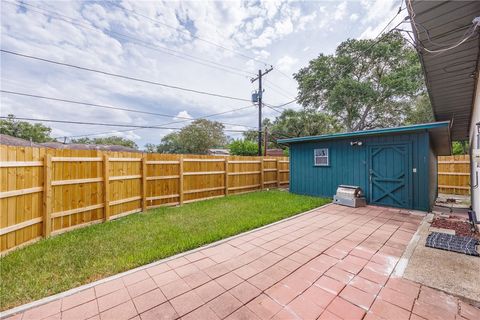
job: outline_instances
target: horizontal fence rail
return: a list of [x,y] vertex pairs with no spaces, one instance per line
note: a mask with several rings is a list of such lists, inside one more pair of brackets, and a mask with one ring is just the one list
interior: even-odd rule
[[438,156],[438,192],[440,193],[462,195],[470,195],[470,160],[469,155],[456,155],[452,156]]
[[285,157],[259,157],[182,155],[117,152],[110,152],[95,150],[78,150],[19,147],[0,145],[0,166],[1,178],[0,201],[0,251],[2,255],[15,249],[43,238],[162,206],[182,205],[188,203],[269,188],[287,187],[289,182],[289,160]]

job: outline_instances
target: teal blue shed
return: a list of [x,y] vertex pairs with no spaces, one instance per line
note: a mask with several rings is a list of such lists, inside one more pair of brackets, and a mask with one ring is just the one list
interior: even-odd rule
[[451,154],[450,122],[430,123],[399,127],[285,139],[277,141],[290,147],[290,191],[293,193],[326,197],[333,197],[339,184],[361,186],[369,204],[389,206],[427,211],[431,210],[437,195],[437,156]]

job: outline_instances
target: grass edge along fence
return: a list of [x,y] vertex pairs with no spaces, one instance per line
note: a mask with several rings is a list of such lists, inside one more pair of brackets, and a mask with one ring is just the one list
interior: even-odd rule
[[269,188],[286,187],[289,182],[289,161],[287,157],[255,157],[157,154],[129,152],[110,152],[95,150],[80,150],[21,147],[0,145],[0,248],[1,255],[44,238],[86,226],[119,218],[131,214],[162,206],[178,205]]
[[470,195],[470,155],[453,155],[451,156],[438,156],[438,192],[440,193],[462,195]]

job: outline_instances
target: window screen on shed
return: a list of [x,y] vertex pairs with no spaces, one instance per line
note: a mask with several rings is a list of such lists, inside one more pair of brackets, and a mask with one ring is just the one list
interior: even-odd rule
[[314,165],[317,166],[327,166],[329,165],[329,161],[328,148],[324,148],[320,149],[314,149]]

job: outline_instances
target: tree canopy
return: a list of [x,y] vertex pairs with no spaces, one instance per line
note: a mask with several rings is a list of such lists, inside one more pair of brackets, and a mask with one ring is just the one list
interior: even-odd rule
[[[209,149],[217,147],[224,147],[227,143],[227,138],[224,133],[224,125],[219,122],[202,119],[194,120],[190,125],[184,127],[178,132],[173,132],[163,137],[160,144],[156,146],[156,152],[163,153],[180,153],[203,154],[207,154]],[[149,151],[153,150],[153,146],[149,144],[147,147]]]
[[117,136],[108,136],[110,137],[105,137],[93,138],[93,139],[86,137],[82,138],[74,139],[71,140],[72,143],[91,144],[104,145],[116,145],[128,147],[135,149],[139,149],[136,143],[132,140],[125,138]]
[[399,32],[386,34],[379,43],[373,44],[378,40],[372,39],[362,40],[350,39],[343,42],[338,46],[334,55],[320,54],[317,58],[310,61],[308,66],[299,70],[294,76],[298,83],[299,90],[298,101],[306,110],[322,111],[331,116],[347,131],[353,131],[399,125],[405,121],[405,116],[416,97],[424,90],[423,78],[419,61],[416,53]]
[[33,124],[25,121],[20,121],[16,120],[14,115],[9,114],[7,119],[0,119],[0,133],[19,138],[27,140],[38,143],[48,142],[54,139],[50,136],[51,132],[51,128],[38,123]]
[[231,155],[248,156],[256,156],[258,153],[258,144],[253,141],[245,139],[244,140],[240,139],[232,141],[229,145],[229,151]]

